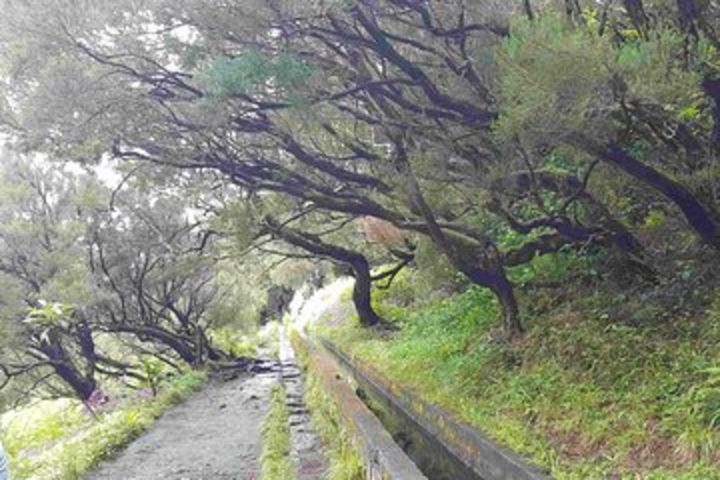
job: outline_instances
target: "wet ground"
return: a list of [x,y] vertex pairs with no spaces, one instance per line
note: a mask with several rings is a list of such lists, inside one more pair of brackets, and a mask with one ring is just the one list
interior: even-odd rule
[[262,449],[260,427],[267,412],[271,388],[278,380],[277,372],[244,376],[225,382],[217,380],[182,404],[171,409],[144,434],[116,457],[104,463],[86,478],[90,480],[254,480],[259,478],[259,459]]
[[297,466],[297,480],[318,480],[322,478],[328,467],[321,438],[312,426],[311,416],[304,402],[305,389],[301,370],[297,364],[293,350],[286,335],[281,333],[279,348],[282,381],[286,391],[286,403],[289,414],[291,454]]
[[[323,478],[327,468],[322,442],[312,427],[309,414],[303,400],[304,387],[302,376],[287,338],[283,335],[280,342],[280,363],[275,371],[252,375],[246,374],[226,382],[215,380],[206,389],[165,413],[150,429],[115,457],[102,464],[86,480],[255,480],[259,479],[262,442],[260,429],[269,405],[272,386],[281,381],[286,386],[288,408],[290,413],[291,453],[297,465],[299,480],[317,480]],[[343,279],[324,289],[297,305],[294,320],[299,327],[320,318],[337,319],[345,316],[349,307],[339,299],[351,283],[349,279]]]

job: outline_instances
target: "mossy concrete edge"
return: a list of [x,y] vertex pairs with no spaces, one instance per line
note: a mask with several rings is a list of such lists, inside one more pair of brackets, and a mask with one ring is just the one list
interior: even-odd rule
[[342,367],[350,372],[361,386],[372,389],[400,410],[439,442],[453,455],[481,478],[485,480],[551,480],[549,473],[525,461],[519,454],[499,445],[478,430],[462,422],[449,413],[436,406],[427,403],[402,385],[392,382],[374,368],[356,359],[352,359],[328,340],[320,338],[320,342]]
[[308,353],[310,366],[320,379],[326,390],[334,399],[343,418],[347,423],[350,432],[360,448],[366,467],[366,479],[371,480],[429,480],[395,442],[390,434],[375,415],[356,394],[351,384],[331,355],[308,338],[298,336]]

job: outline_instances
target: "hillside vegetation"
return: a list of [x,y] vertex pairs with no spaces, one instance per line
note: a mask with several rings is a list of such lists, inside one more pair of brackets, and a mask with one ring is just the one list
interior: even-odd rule
[[[420,297],[415,286],[423,281],[418,271],[407,271],[398,278],[392,290],[377,296],[377,308],[402,329],[398,332],[374,332],[363,329],[353,316],[317,329],[350,354],[421,395],[425,400],[442,406],[500,442],[550,470],[555,479],[599,478],[707,479],[720,478],[720,330],[720,291],[711,287],[704,290],[708,308],[689,312],[674,310],[668,315],[650,296],[643,305],[628,305],[628,294],[609,289],[607,285],[579,286],[570,292],[564,287],[536,289],[521,298],[528,311],[528,334],[510,343],[499,340],[497,326],[498,306],[487,292],[474,288],[426,302],[406,300]],[[536,262],[532,275],[565,284],[575,273],[572,269],[557,271],[555,262]]]
[[4,409],[45,398],[102,399],[111,384],[155,391],[162,372],[246,365],[253,355],[252,331],[285,313],[298,289],[313,290],[344,274],[355,278],[350,297],[358,322],[329,322],[326,333],[385,369],[567,479],[621,475],[709,478],[716,474],[718,422],[717,328],[720,243],[720,7],[718,0],[241,0],[0,1],[0,349],[0,403]]

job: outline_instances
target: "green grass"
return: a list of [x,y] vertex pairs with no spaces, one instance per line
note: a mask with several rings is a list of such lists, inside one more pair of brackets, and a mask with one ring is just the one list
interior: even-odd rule
[[230,327],[224,327],[210,332],[210,337],[213,345],[223,351],[228,353],[233,357],[255,357],[257,354],[257,349],[259,342],[258,334],[248,334],[242,330]]
[[550,471],[558,479],[642,478],[655,479],[720,479],[720,295],[708,315],[641,327],[609,321],[606,311],[611,299],[607,293],[587,292],[577,298],[559,300],[542,293],[524,297],[528,334],[512,344],[498,341],[498,307],[490,295],[474,287],[465,292],[420,308],[399,308],[390,304],[391,296],[386,294],[377,308],[404,327],[392,336],[360,329],[356,319],[349,319],[339,328],[319,329],[349,353],[372,364],[391,379],[407,385],[429,401],[447,409]]
[[252,332],[231,327],[225,327],[213,330],[209,333],[213,345],[222,351],[229,353],[233,357],[255,357],[259,355],[259,351],[265,351],[267,355],[273,358],[278,358],[279,350],[279,333],[282,326],[280,322],[272,321],[263,327]]
[[263,450],[261,458],[262,471],[261,480],[291,480],[297,478],[295,465],[290,454],[290,443],[289,414],[286,404],[286,390],[280,385],[273,387],[270,409],[262,427],[263,441]]
[[297,333],[293,332],[291,338],[300,365],[306,371],[305,396],[305,402],[311,412],[313,424],[324,442],[324,452],[328,462],[328,471],[325,477],[326,480],[361,480],[365,479],[365,473],[363,460],[340,416],[337,406],[332,398],[325,390],[318,376],[310,367],[307,353],[297,338]]
[[20,453],[24,451],[28,452],[37,451],[42,449],[63,437],[68,437],[83,428],[91,425],[93,421],[80,401],[68,399],[39,401],[27,406],[10,411],[3,415],[0,424],[4,447],[10,458],[18,458]]
[[[10,460],[12,479],[19,480],[30,478],[37,480],[78,480],[102,460],[110,456],[126,445],[150,426],[163,413],[170,407],[179,403],[204,385],[206,378],[203,372],[190,372],[179,376],[152,398],[136,399],[110,412],[101,414],[97,421],[82,414],[80,404],[68,401],[36,406],[32,412],[21,411],[9,419],[9,428],[3,431],[3,443],[7,447]],[[23,431],[18,431],[15,425],[19,418],[25,417],[28,413],[32,413],[34,426]]]

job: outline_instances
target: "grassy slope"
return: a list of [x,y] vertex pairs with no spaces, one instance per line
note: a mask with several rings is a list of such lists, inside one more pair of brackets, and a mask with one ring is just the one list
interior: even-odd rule
[[[486,292],[474,289],[422,307],[399,308],[391,306],[392,295],[383,294],[378,308],[404,325],[402,331],[389,337],[359,329],[355,319],[347,319],[341,327],[319,329],[347,351],[375,365],[389,377],[403,383],[546,468],[558,479],[620,478],[687,479],[720,479],[720,430],[713,422],[720,424],[720,296],[705,317],[677,319],[657,327],[634,327],[607,320],[607,294],[587,292],[578,299],[559,300],[546,292],[523,298],[529,331],[524,338],[511,344],[493,340],[498,320],[496,304]],[[400,279],[399,296],[408,297],[403,285],[413,285],[413,278]]]
[[110,412],[100,414],[97,422],[82,411],[83,407],[78,402],[64,401],[58,403],[42,404],[32,407],[32,412],[22,411],[16,415],[16,420],[10,420],[3,431],[3,443],[7,449],[10,460],[12,478],[18,480],[29,478],[35,479],[72,480],[79,479],[99,462],[127,444],[145,430],[165,411],[202,387],[205,382],[205,374],[198,372],[190,372],[178,377],[154,398],[135,399]]

